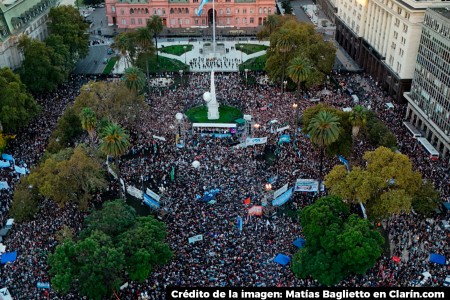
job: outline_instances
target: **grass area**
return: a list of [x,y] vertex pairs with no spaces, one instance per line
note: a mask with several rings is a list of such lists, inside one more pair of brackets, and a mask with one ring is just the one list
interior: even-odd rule
[[[164,57],[160,55],[158,63],[155,55],[149,58],[149,73],[170,72],[177,72],[180,70],[184,70],[189,71],[189,66],[178,60]],[[145,63],[144,58],[140,57],[137,62],[137,66],[145,73],[146,71],[146,67]]]
[[[163,47],[159,48],[159,51],[170,54],[180,56],[187,52],[191,51],[193,49],[193,45],[187,44],[183,45],[175,45]],[[183,48],[186,47],[186,49]]]
[[220,118],[217,120],[208,120],[207,115],[207,106],[198,106],[191,109],[186,112],[187,116],[191,122],[200,123],[234,123],[235,120],[243,116],[242,112],[238,109],[234,107],[224,105],[220,105],[219,110]]
[[[243,52],[248,55],[251,54],[265,50],[269,47],[265,45],[255,44],[236,44],[235,47],[237,50],[241,50]],[[242,45],[242,50],[241,48]]]
[[116,56],[112,56],[108,61],[108,62],[103,71],[103,74],[107,75],[111,73],[116,63],[119,59],[120,58]]
[[241,64],[240,63],[239,70],[241,71],[245,71],[243,70],[248,69],[251,71],[263,71],[266,63],[267,57],[265,53],[264,55],[253,58],[248,60]]

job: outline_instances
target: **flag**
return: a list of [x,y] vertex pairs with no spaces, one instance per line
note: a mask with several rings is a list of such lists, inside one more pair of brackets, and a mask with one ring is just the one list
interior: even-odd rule
[[173,165],[170,173],[171,182],[172,181],[174,181],[175,175],[175,169]]
[[250,197],[248,197],[248,198],[244,200],[244,204],[248,205],[249,203],[250,205]]
[[209,0],[202,0],[200,4],[198,9],[197,16],[200,16],[202,12],[203,6],[207,3],[208,3]]

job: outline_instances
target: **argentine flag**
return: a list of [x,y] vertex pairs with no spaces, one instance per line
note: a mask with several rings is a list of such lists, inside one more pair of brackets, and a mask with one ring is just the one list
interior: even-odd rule
[[208,0],[202,0],[198,9],[197,17],[198,16],[200,16],[201,15],[203,6],[207,3],[208,3]]

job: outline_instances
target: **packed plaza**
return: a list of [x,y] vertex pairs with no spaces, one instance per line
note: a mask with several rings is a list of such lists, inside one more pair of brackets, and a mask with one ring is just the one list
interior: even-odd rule
[[[165,266],[156,268],[144,284],[131,283],[118,294],[121,299],[135,299],[147,295],[149,299],[161,299],[166,286],[318,286],[313,279],[298,280],[288,268],[277,265],[272,261],[277,252],[291,255],[296,251],[291,242],[302,235],[302,228],[295,220],[282,214],[272,214],[262,217],[245,217],[242,234],[236,228],[236,216],[245,216],[248,208],[242,200],[250,197],[252,203],[259,203],[265,195],[264,185],[271,176],[278,175],[278,184],[293,183],[298,176],[316,178],[317,149],[312,146],[307,137],[298,132],[294,141],[279,147],[279,160],[272,166],[266,167],[265,162],[255,158],[264,151],[264,145],[241,148],[229,147],[229,140],[189,135],[184,148],[176,148],[173,131],[168,124],[173,124],[174,114],[201,102],[201,92],[209,89],[209,73],[191,73],[185,86],[181,85],[148,95],[147,101],[155,118],[149,116],[143,120],[141,134],[132,131],[132,146],[125,158],[120,160],[123,177],[128,181],[138,182],[142,175],[146,185],[153,188],[164,188],[165,195],[173,199],[166,221],[168,232],[168,241],[176,254],[173,260]],[[338,286],[408,286],[425,270],[433,275],[425,286],[441,286],[447,271],[445,267],[429,263],[427,259],[430,251],[449,257],[448,236],[439,227],[439,221],[447,216],[436,214],[432,219],[424,219],[412,213],[391,218],[384,225],[393,244],[392,255],[402,257],[398,264],[389,256],[382,257],[365,276],[349,277]],[[62,209],[50,201],[40,202],[41,210],[33,221],[15,225],[3,243],[10,249],[16,249],[19,254],[15,263],[3,265],[1,269],[1,283],[20,299],[40,299],[45,293],[36,288],[36,282],[48,282],[46,255],[56,247],[55,233],[65,224],[79,232],[83,215],[75,207],[69,206]],[[215,76],[217,93],[221,103],[233,105],[252,115],[261,126],[254,134],[268,137],[268,143],[277,143],[280,133],[270,133],[268,122],[275,119],[292,127],[287,130],[293,137],[295,112],[291,105],[298,102],[300,114],[313,103],[306,99],[300,99],[292,92],[281,93],[279,86],[260,84],[247,88],[238,73],[220,73]],[[380,91],[371,78],[362,74],[334,74],[335,78],[356,90],[362,89],[367,103],[396,135],[401,151],[412,159],[416,168],[439,189],[443,201],[450,201],[448,163],[444,161],[431,161],[426,153],[411,136],[401,122],[405,107],[397,105],[391,110],[385,104],[391,100]],[[38,100],[43,107],[42,117],[36,119],[18,135],[8,149],[11,154],[20,159],[21,163],[32,167],[45,151],[45,144],[64,108],[73,102],[81,85],[91,78],[83,76],[75,76],[56,93],[44,95]],[[312,98],[320,98],[322,102],[338,107],[350,107],[354,104],[350,96],[336,90],[323,91],[319,89],[310,91]],[[302,208],[316,200],[316,195],[297,193],[286,205],[293,209]],[[212,188],[220,188],[215,204],[200,203],[194,196]],[[6,221],[13,190],[2,190],[2,224]],[[2,180],[8,180],[12,186],[20,179],[11,169],[2,169]],[[352,155],[358,156],[372,148],[363,142]],[[193,244],[187,243],[188,237],[203,233],[203,241]],[[335,158],[328,157],[325,164],[327,171],[340,162]],[[168,179],[171,166],[175,166],[176,174],[174,182]],[[119,184],[111,179],[110,189],[119,191]],[[197,169],[191,167],[192,160],[200,160],[201,166]],[[68,294],[62,299],[79,299],[77,294]],[[50,298],[61,299],[50,289]],[[165,137],[166,141],[152,138],[153,135]],[[156,142],[158,151],[153,151]]]

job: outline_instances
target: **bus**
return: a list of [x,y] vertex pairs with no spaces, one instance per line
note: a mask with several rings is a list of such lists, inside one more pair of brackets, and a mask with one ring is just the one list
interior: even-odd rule
[[421,145],[425,148],[430,155],[431,160],[433,160],[434,161],[439,159],[439,153],[431,144],[427,139],[423,137],[422,137],[417,138],[417,139]]
[[411,132],[414,138],[418,138],[423,136],[422,135],[420,131],[416,128],[409,122],[405,122],[407,121],[403,122],[404,126]]

